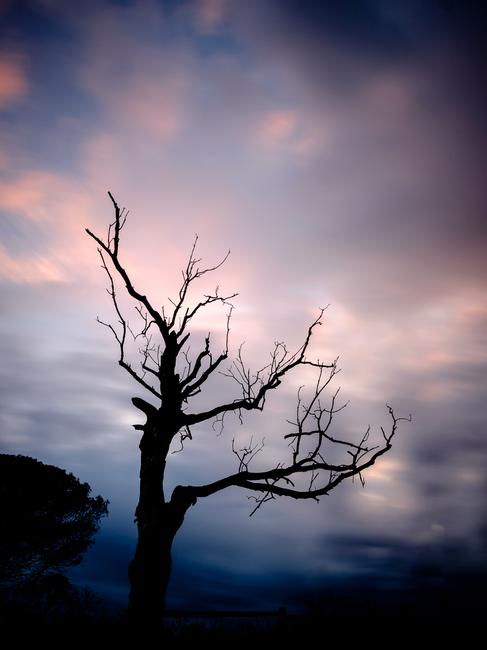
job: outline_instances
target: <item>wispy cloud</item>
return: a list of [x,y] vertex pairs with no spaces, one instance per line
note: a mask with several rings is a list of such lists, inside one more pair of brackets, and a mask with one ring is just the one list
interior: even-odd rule
[[7,53],[0,53],[0,109],[10,108],[22,100],[27,96],[29,89],[29,84],[25,69],[25,62],[24,58],[18,55]]
[[26,259],[13,258],[0,244],[0,277],[5,281],[16,283],[26,283],[35,284],[47,282],[58,282],[63,280],[63,275],[49,257],[35,256],[31,256]]

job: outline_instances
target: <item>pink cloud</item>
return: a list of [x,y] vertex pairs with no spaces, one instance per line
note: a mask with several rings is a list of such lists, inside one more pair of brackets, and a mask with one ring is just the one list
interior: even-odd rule
[[83,225],[89,225],[97,217],[91,201],[91,197],[85,188],[62,176],[38,170],[28,170],[0,183],[0,209],[12,218],[34,224],[43,235],[34,249],[31,243],[27,246],[28,254],[21,257],[13,257],[4,247],[0,251],[0,275],[5,281],[27,283],[57,282],[71,278],[80,273],[91,252],[83,236]]
[[5,180],[0,183],[0,208],[6,211],[19,214],[28,219],[34,221],[44,221],[49,220],[51,214],[48,206],[45,201],[46,187],[52,186],[56,179],[54,175],[41,171],[29,171],[16,177],[11,180]]
[[269,112],[257,127],[257,134],[262,143],[271,144],[281,143],[289,139],[293,134],[296,128],[297,121],[297,117],[295,112],[291,110],[277,110]]
[[165,140],[177,134],[184,123],[185,109],[185,97],[187,89],[187,84],[183,75],[179,75],[176,69],[166,75],[162,72],[150,71],[136,71],[128,77],[121,89],[116,83],[108,82],[99,76],[96,70],[92,69],[85,72],[85,84],[102,103],[112,124],[120,129],[127,130],[132,134],[138,131],[146,132],[140,137],[147,137]]
[[16,103],[25,97],[28,91],[28,82],[22,64],[20,57],[16,57],[9,55],[0,55],[0,110]]
[[0,243],[0,278],[9,282],[17,284],[40,284],[45,283],[60,282],[64,280],[63,273],[52,260],[44,256],[33,255],[27,258],[16,259],[9,255],[5,249]]
[[123,107],[124,117],[128,120],[133,120],[135,124],[141,126],[157,137],[165,139],[177,133],[182,124],[183,110],[181,104],[182,98],[185,88],[185,84],[182,78],[174,77],[170,80],[157,82],[156,78],[135,79],[130,92]]
[[7,169],[9,161],[9,156],[6,151],[4,151],[0,150],[0,171],[3,171]]
[[221,22],[225,13],[227,2],[226,0],[198,0],[196,4],[196,21],[199,28],[204,32],[212,32]]
[[254,128],[254,134],[258,144],[270,149],[278,149],[280,153],[284,153],[297,158],[307,158],[323,149],[328,140],[324,135],[323,122],[322,118],[318,119],[308,114],[304,116],[300,111],[288,109],[278,109],[266,113],[264,117],[258,120]]
[[[166,25],[163,12],[158,9],[155,3],[128,8],[123,12],[127,22],[122,21],[120,12],[106,7],[98,9],[93,19],[76,22],[85,44],[80,61],[79,76],[82,86],[96,98],[104,109],[111,129],[138,135],[139,143],[144,138],[165,140],[177,134],[185,122],[190,74],[190,60],[186,48],[179,45],[173,47],[164,40]],[[160,41],[156,43],[143,41],[138,30],[155,29],[156,24],[160,31]]]
[[365,100],[369,107],[374,110],[378,110],[381,114],[387,113],[394,114],[401,114],[406,112],[414,106],[416,100],[413,85],[410,79],[404,75],[398,75],[385,74],[374,77],[365,88]]

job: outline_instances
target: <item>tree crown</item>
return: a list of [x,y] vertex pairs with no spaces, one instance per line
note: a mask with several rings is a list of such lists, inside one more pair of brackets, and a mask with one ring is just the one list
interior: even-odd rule
[[[257,493],[255,511],[265,502],[278,496],[317,500],[348,478],[358,476],[363,483],[363,471],[390,449],[400,421],[408,418],[397,417],[391,407],[387,405],[391,423],[389,431],[381,427],[379,444],[370,444],[369,439],[371,430],[368,426],[360,440],[352,441],[331,435],[331,426],[335,415],[348,404],[338,404],[339,388],[326,399],[326,390],[338,372],[336,359],[328,363],[307,357],[314,330],[321,325],[324,309],[320,309],[317,317],[307,328],[302,345],[292,352],[283,342],[276,342],[268,363],[254,372],[245,365],[240,349],[236,358],[223,374],[235,382],[240,394],[234,399],[197,412],[189,410],[191,399],[202,391],[203,386],[228,358],[230,325],[235,294],[220,295],[218,285],[214,292],[203,296],[196,304],[189,304],[188,293],[190,286],[201,277],[219,269],[228,257],[229,252],[215,265],[203,268],[196,254],[197,237],[192,247],[177,297],[169,300],[171,307],[158,309],[134,284],[120,260],[120,234],[126,222],[127,211],[120,208],[109,191],[115,214],[104,241],[87,228],[87,234],[96,241],[102,266],[108,278],[108,288],[117,318],[116,325],[98,320],[111,331],[119,346],[119,365],[160,404],[157,408],[140,397],[133,398],[133,404],[147,416],[147,423],[134,426],[146,433],[155,431],[160,444],[158,452],[166,456],[172,439],[179,434],[182,449],[185,441],[192,438],[192,426],[210,420],[222,422],[227,414],[263,409],[269,393],[279,387],[284,377],[298,367],[309,366],[317,373],[312,391],[306,397],[302,387],[298,392],[294,418],[287,421],[291,429],[284,437],[292,451],[290,461],[259,472],[252,472],[249,465],[263,445],[250,445],[242,449],[232,448],[238,460],[238,472],[206,485],[177,487],[172,497],[184,495],[188,503],[231,486],[239,486]],[[209,333],[200,352],[190,356],[188,346],[191,322],[200,311],[215,302],[227,306],[225,347],[218,355],[212,352]],[[141,326],[135,330],[122,312],[117,294],[116,276],[133,300]],[[140,367],[134,367],[127,357],[126,348],[128,337],[140,343]],[[330,448],[344,452],[341,460],[336,461]],[[172,423],[170,427],[158,426],[163,421]]]
[[62,570],[79,563],[83,555],[91,544],[100,524],[100,519],[108,514],[108,503],[101,496],[90,497],[91,489],[88,483],[82,483],[72,474],[60,468],[45,464],[28,456],[0,454],[0,500],[3,522],[0,543],[0,565],[3,582],[18,582]]

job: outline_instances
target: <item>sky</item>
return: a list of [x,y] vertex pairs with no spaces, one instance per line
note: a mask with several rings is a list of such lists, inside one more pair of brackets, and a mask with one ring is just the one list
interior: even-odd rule
[[[349,0],[340,3],[282,0],[85,0],[0,0],[0,451],[25,454],[69,470],[110,501],[110,515],[75,578],[120,603],[127,595],[126,567],[136,542],[133,514],[137,499],[138,435],[131,425],[141,421],[129,398],[144,395],[117,364],[117,345],[95,318],[114,319],[105,280],[87,227],[103,235],[113,215],[107,190],[130,212],[121,243],[121,258],[136,284],[158,304],[170,304],[196,233],[199,254],[211,265],[231,249],[229,260],[209,281],[195,288],[194,299],[216,284],[228,293],[238,292],[231,327],[231,356],[242,342],[250,366],[263,366],[276,339],[297,348],[320,307],[329,306],[310,352],[321,359],[340,357],[337,383],[349,405],[337,419],[335,434],[356,437],[370,424],[375,432],[388,420],[386,402],[413,421],[402,425],[394,449],[366,474],[366,486],[349,482],[318,503],[272,500],[249,519],[252,506],[247,494],[232,489],[201,501],[189,511],[174,548],[174,576],[169,595],[170,607],[274,607],[292,604],[332,583],[365,580],[388,586],[404,585],[421,572],[438,577],[481,570],[487,557],[486,459],[487,317],[486,163],[485,10],[480,2]],[[231,441],[267,440],[256,467],[276,462],[295,407],[297,387],[308,379],[297,372],[268,401],[265,413],[228,421],[222,434],[201,426],[183,452],[169,456],[168,486],[214,480],[236,470]],[[212,330],[216,346],[224,337],[225,312],[214,308],[194,323],[195,342]],[[198,403],[212,406],[236,389],[217,376]]]

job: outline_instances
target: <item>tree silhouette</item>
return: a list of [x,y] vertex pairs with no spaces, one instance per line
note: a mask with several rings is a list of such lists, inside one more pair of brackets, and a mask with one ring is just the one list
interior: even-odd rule
[[82,483],[70,473],[27,456],[0,454],[0,504],[2,515],[2,530],[0,536],[0,586],[13,586],[59,572],[80,562],[99,528],[99,519],[107,514],[107,503],[101,496],[90,497],[91,487],[86,483]]
[[[228,359],[230,324],[235,294],[221,295],[218,288],[195,303],[190,303],[188,293],[190,286],[202,277],[219,269],[228,257],[229,252],[217,265],[202,268],[196,254],[197,237],[184,270],[178,294],[168,310],[163,307],[159,310],[133,283],[119,256],[120,236],[128,215],[108,192],[114,211],[114,221],[109,225],[106,240],[85,229],[97,244],[102,267],[108,278],[108,290],[117,318],[116,325],[97,320],[113,333],[119,348],[119,363],[158,406],[137,396],[132,399],[133,405],[145,415],[146,421],[133,427],[141,432],[140,496],[135,514],[138,531],[138,538],[135,555],[129,566],[130,591],[129,614],[133,621],[156,625],[164,613],[165,597],[171,571],[171,547],[188,509],[200,498],[207,497],[230,486],[240,487],[252,492],[255,502],[254,512],[268,500],[283,496],[299,499],[319,499],[347,479],[357,476],[363,482],[362,473],[390,449],[401,418],[388,406],[391,425],[388,431],[381,427],[381,444],[369,444],[370,426],[359,441],[347,440],[330,435],[333,417],[346,405],[338,405],[338,389],[325,402],[325,392],[338,371],[336,361],[329,363],[309,359],[307,355],[313,333],[321,323],[323,309],[309,326],[300,347],[293,352],[282,342],[276,342],[267,364],[252,372],[244,362],[241,350],[224,374],[235,383],[239,394],[236,398],[200,411],[190,410],[191,399],[201,393],[206,382]],[[172,440],[179,440],[182,450],[185,442],[192,439],[192,426],[208,421],[218,421],[222,427],[226,414],[237,413],[241,419],[246,411],[263,411],[269,393],[277,388],[289,373],[302,366],[310,366],[316,373],[312,394],[307,397],[299,390],[290,431],[284,436],[291,449],[288,463],[277,463],[263,471],[251,471],[250,464],[263,445],[250,445],[242,450],[232,446],[239,464],[236,472],[205,485],[178,485],[168,500],[163,487],[166,463]],[[212,352],[209,333],[199,353],[191,355],[188,342],[192,321],[206,307],[216,303],[226,306],[226,334],[222,351],[216,355]],[[141,327],[135,331],[123,314],[115,283],[117,277],[134,301]],[[131,339],[140,344],[140,366],[134,367],[127,355],[127,344]],[[343,453],[338,461],[328,447]]]

